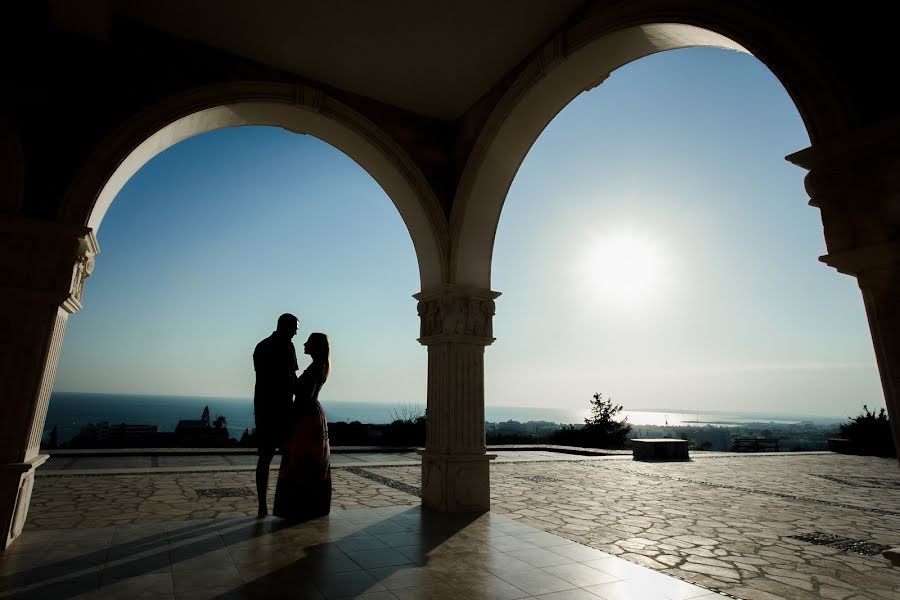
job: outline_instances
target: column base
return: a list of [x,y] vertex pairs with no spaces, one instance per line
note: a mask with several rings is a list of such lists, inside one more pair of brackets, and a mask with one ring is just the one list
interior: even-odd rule
[[461,454],[442,454],[419,450],[422,457],[422,503],[424,507],[441,512],[484,512],[490,510],[490,497],[489,462],[497,456],[483,453]]
[[0,464],[0,518],[2,518],[2,529],[5,534],[2,549],[8,548],[20,535],[24,526],[32,493],[35,473],[36,469],[48,459],[50,455],[40,454],[25,462]]

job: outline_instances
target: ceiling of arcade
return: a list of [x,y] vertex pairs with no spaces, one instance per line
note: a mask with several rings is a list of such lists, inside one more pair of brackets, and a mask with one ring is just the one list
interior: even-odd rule
[[249,3],[239,0],[153,0],[111,0],[114,15],[190,41],[197,42],[313,80],[430,117],[451,120],[457,118],[504,75],[556,31],[585,0],[492,0],[455,0],[451,2],[423,2],[416,0],[353,1],[338,3],[304,1],[260,0]]
[[[597,22],[598,6],[604,13],[657,4],[656,0],[628,3],[606,0],[455,0],[451,2],[422,2],[418,0],[344,0],[338,3],[307,0],[79,0],[50,0],[20,6],[22,28],[10,36],[20,55],[25,47],[28,60],[14,63],[11,77],[23,141],[26,186],[30,189],[26,213],[50,217],[54,209],[50,199],[60,197],[86,157],[112,130],[149,107],[185,90],[232,81],[264,80],[310,83],[372,121],[401,146],[424,174],[447,216],[466,160],[481,127],[505,89],[533,53],[560,31]],[[731,18],[742,15],[743,1],[724,11]],[[79,90],[66,96],[65,110],[60,110],[58,90]],[[786,7],[782,16],[795,24],[803,22]],[[833,53],[821,62],[835,68],[839,62]],[[757,11],[755,0],[748,0],[744,9]],[[775,44],[779,56],[793,54]]]

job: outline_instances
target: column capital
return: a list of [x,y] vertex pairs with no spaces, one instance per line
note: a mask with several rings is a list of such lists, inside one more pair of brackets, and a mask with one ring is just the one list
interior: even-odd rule
[[892,282],[897,282],[896,274],[900,271],[900,241],[892,241],[886,243],[873,245],[831,253],[820,257],[820,261],[845,274],[864,278],[868,281],[875,282],[885,279]]
[[810,171],[805,178],[806,190],[810,197],[809,204],[820,209],[828,253],[819,259],[844,273],[856,275],[862,272],[887,266],[885,261],[894,262],[895,244],[900,238],[900,120],[892,120],[811,147],[791,155],[786,159]]
[[900,150],[900,118],[893,118],[848,133],[842,136],[823,141],[787,156],[786,160],[806,170],[819,170],[824,171],[838,169],[851,165],[868,163],[881,156],[895,154]]
[[99,248],[94,232],[88,228],[10,215],[0,215],[0,263],[4,264],[0,272],[0,290],[10,297],[17,297],[30,302],[46,302],[60,306],[70,313],[77,312],[81,307],[85,281],[92,273]]
[[499,292],[450,284],[446,284],[412,295],[419,301],[417,308],[421,321],[419,342],[425,346],[443,343],[460,343],[484,346],[490,345],[494,340],[492,333],[492,319],[495,313],[495,299],[500,296]]

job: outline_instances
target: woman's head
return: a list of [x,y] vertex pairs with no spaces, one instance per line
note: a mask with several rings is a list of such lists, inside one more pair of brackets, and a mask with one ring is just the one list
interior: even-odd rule
[[307,340],[304,344],[304,352],[312,357],[314,361],[330,362],[330,346],[328,337],[323,333],[315,332],[310,334]]

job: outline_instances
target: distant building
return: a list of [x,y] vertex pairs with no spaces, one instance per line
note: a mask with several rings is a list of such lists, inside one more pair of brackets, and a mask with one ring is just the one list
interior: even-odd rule
[[188,435],[192,432],[203,431],[210,428],[209,422],[202,420],[179,420],[174,432],[184,435]]
[[561,428],[561,425],[555,422],[543,421],[529,421],[524,423],[513,420],[509,420],[505,422],[485,422],[485,428],[486,434],[493,435],[510,435],[530,437],[541,437],[550,435]]
[[496,432],[502,435],[519,435],[524,436],[530,434],[525,424],[517,421],[510,420],[505,422],[501,422],[497,424]]
[[210,422],[209,408],[205,407],[200,420],[180,420],[176,426],[174,434],[176,445],[182,447],[223,447],[229,445],[229,437],[227,428],[223,426],[211,427]]
[[79,433],[66,445],[75,448],[87,448],[100,447],[104,448],[127,447],[158,446],[158,425],[140,424],[130,424],[124,423],[114,424],[104,421],[95,424],[90,423],[82,427]]
[[107,422],[102,422],[97,425],[98,440],[102,442],[107,442],[111,444],[121,444],[128,446],[133,444],[157,433],[158,429],[158,425],[142,424],[128,424],[124,423],[111,425]]

